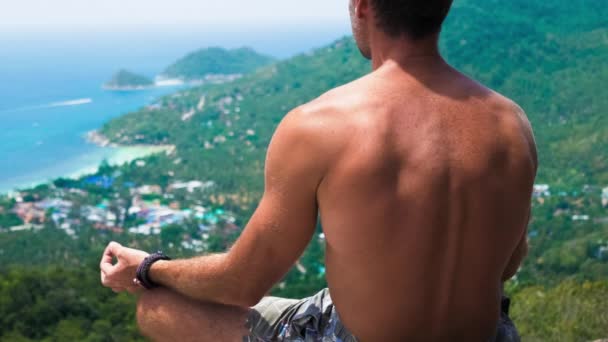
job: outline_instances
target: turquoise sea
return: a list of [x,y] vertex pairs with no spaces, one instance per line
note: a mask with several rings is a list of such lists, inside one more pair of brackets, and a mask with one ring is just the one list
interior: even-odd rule
[[99,33],[9,34],[0,32],[0,193],[20,187],[26,187],[61,176],[69,176],[83,170],[91,170],[103,160],[125,155],[125,151],[94,146],[85,141],[84,134],[101,126],[104,122],[138,108],[163,95],[178,90],[174,88],[158,88],[141,91],[118,92],[101,90],[101,85],[119,68],[124,68],[153,77],[182,55],[199,48],[209,46],[236,47],[246,45],[279,58],[287,57],[328,43],[347,33],[345,27],[314,30],[251,32],[247,34],[215,32],[158,34],[150,33]]
[[[99,59],[89,58],[88,63],[70,64],[68,58],[41,65],[35,65],[36,61],[23,65],[0,62],[0,193],[14,188],[29,186],[52,178],[71,175],[85,168],[90,169],[105,159],[112,159],[119,151],[118,149],[102,148],[87,143],[84,138],[85,132],[98,128],[107,120],[136,109],[162,95],[176,90],[169,88],[159,88],[142,91],[124,92],[103,91],[100,84],[106,81],[116,67]],[[141,71],[152,76],[153,71],[149,69]]]

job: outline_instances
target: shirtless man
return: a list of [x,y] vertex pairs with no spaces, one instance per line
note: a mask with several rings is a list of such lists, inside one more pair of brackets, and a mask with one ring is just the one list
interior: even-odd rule
[[[363,55],[372,59],[373,73],[331,91],[288,114],[278,128],[269,147],[265,173],[266,186],[262,201],[237,242],[226,253],[189,259],[156,262],[140,277],[160,287],[142,292],[137,306],[137,320],[143,334],[157,341],[517,341],[517,334],[501,306],[502,283],[514,275],[527,251],[526,230],[530,214],[531,194],[537,166],[534,138],[527,118],[515,103],[457,72],[440,57],[437,44],[440,27],[451,5],[451,0],[350,0],[350,8],[355,38]],[[277,283],[300,256],[313,235],[319,214],[326,238],[326,263],[329,288],[303,301],[263,296]],[[101,262],[103,284],[117,291],[135,291],[136,268],[149,254],[110,243]]]

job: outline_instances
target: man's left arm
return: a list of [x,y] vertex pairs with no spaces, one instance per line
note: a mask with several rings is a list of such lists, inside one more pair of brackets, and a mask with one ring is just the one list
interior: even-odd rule
[[[325,172],[325,164],[322,143],[311,122],[304,113],[296,109],[284,119],[275,133],[269,148],[266,162],[264,195],[257,209],[241,235],[227,253],[200,257],[186,260],[160,261],[154,263],[150,270],[149,275],[152,281],[193,299],[229,305],[244,306],[254,306],[285,274],[301,255],[315,231],[318,211],[316,197],[316,192]],[[122,286],[108,286],[121,288]]]

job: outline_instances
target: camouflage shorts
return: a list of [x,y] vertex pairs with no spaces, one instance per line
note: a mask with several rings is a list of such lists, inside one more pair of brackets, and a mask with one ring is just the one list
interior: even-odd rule
[[356,342],[357,340],[341,323],[330,296],[328,289],[325,289],[315,295],[302,300],[286,299],[275,297],[266,297],[257,305],[253,309],[248,319],[248,325],[251,335],[243,341],[259,342],[279,341],[300,342]]
[[[287,299],[275,297],[266,297],[252,309],[247,321],[251,335],[243,339],[246,342],[267,342],[276,341],[299,342],[358,342],[356,338],[342,325],[327,288],[315,295],[301,300]],[[508,315],[510,300],[505,297],[502,302],[501,316],[495,335],[489,342],[520,342],[519,334]]]

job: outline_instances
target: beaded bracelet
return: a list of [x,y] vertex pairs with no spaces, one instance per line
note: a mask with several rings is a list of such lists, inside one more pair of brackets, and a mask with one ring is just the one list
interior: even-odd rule
[[152,289],[158,287],[159,285],[153,282],[149,277],[149,271],[152,265],[156,262],[160,260],[172,260],[161,251],[151,254],[145,258],[142,262],[138,267],[136,273],[136,278],[132,281],[136,284],[140,285],[146,289]]

